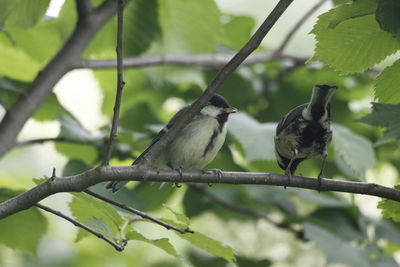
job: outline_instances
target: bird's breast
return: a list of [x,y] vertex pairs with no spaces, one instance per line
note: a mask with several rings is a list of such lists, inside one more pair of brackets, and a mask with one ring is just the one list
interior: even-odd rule
[[226,124],[221,128],[219,123],[215,118],[203,116],[205,117],[196,117],[185,127],[174,141],[167,147],[165,156],[172,166],[175,168],[181,167],[186,170],[197,170],[201,169],[210,162],[212,161],[224,143],[226,135]]

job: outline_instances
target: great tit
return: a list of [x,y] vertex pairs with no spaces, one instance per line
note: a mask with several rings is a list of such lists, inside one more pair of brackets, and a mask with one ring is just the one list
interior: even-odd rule
[[[169,168],[174,169],[181,173],[184,170],[189,171],[200,170],[213,160],[225,141],[227,129],[227,121],[230,114],[238,111],[230,105],[225,98],[220,95],[215,94],[201,111],[196,115],[192,119],[179,133],[175,138],[161,153],[151,166],[162,169]],[[186,106],[175,114],[164,129],[162,129],[152,141],[148,147],[131,165],[138,164],[146,153],[174,124],[190,106]],[[128,182],[118,182],[112,181],[106,184],[106,188],[115,192]]]
[[318,187],[321,187],[321,179],[323,175],[323,170],[327,155],[327,147],[330,143],[332,139],[331,122],[331,114],[330,101],[334,93],[338,87],[326,85],[317,85],[313,88],[310,102],[301,105],[288,112],[280,121],[276,129],[276,134],[274,139],[275,143],[275,152],[278,164],[285,172],[288,177],[288,186],[290,183],[290,178],[294,173],[297,167],[303,160],[319,156],[323,157],[320,171],[318,177]]

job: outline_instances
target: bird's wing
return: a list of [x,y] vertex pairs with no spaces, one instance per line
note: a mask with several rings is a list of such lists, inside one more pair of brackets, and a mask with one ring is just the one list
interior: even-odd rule
[[185,113],[189,106],[186,106],[179,111],[171,118],[166,127],[163,128],[156,136],[151,142],[150,144],[139,156],[132,164],[133,165],[138,164],[151,148],[151,147],[159,141],[162,137],[175,123],[181,116]]
[[285,128],[294,120],[300,115],[301,115],[303,109],[307,107],[308,103],[305,103],[293,109],[287,113],[288,114],[284,116],[279,123],[276,129],[276,135],[280,135],[278,134]]

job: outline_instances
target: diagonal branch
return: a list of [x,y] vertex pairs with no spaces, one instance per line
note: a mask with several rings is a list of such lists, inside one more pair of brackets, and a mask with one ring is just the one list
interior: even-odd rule
[[98,232],[97,232],[81,223],[65,215],[58,211],[52,209],[46,206],[45,206],[38,203],[34,205],[36,206],[36,207],[53,214],[66,220],[70,222],[76,226],[85,230],[89,232],[99,238],[104,240],[106,242],[113,246],[117,251],[123,251],[124,247],[116,243],[102,234]]
[[153,146],[148,151],[144,156],[142,162],[143,165],[149,165],[160,153],[174,138],[179,132],[200,110],[220,87],[223,83],[236,68],[258,47],[263,39],[283,13],[294,0],[280,0],[272,11],[246,44],[244,46],[219,72],[204,92],[188,109],[176,122],[172,128]]
[[297,176],[292,177],[290,185],[287,185],[287,176],[279,174],[269,173],[227,172],[222,172],[222,177],[214,173],[204,173],[200,171],[194,172],[184,172],[181,177],[178,172],[171,170],[161,170],[149,169],[136,165],[132,166],[114,167],[106,166],[95,168],[73,176],[51,179],[35,187],[0,204],[0,219],[29,208],[48,196],[61,192],[80,192],[93,185],[110,180],[117,181],[125,181],[130,180],[135,181],[158,182],[206,183],[243,184],[273,185],[278,186],[285,186],[310,189],[322,191],[330,191],[343,192],[376,196],[400,202],[400,190],[386,187],[372,183],[357,182],[328,179],[323,179],[320,189],[316,178]]
[[189,228],[185,229],[178,228],[170,224],[164,222],[145,213],[141,211],[130,207],[126,205],[107,198],[92,191],[88,190],[84,190],[83,192],[94,197],[113,205],[132,213],[137,215],[145,219],[147,219],[166,228],[168,230],[172,229],[180,233],[181,234],[190,233],[194,233],[192,230],[188,229]]
[[109,140],[106,151],[105,157],[102,164],[103,166],[108,165],[112,154],[114,144],[117,136],[117,132],[119,119],[120,107],[121,103],[122,93],[125,83],[123,79],[123,22],[124,0],[117,0],[118,4],[117,9],[117,46],[116,50],[117,56],[117,89],[115,102],[112,123]]
[[214,203],[234,212],[246,215],[255,218],[264,220],[268,222],[276,227],[290,232],[294,234],[298,238],[304,241],[306,241],[303,231],[295,229],[289,225],[281,222],[277,222],[272,219],[265,214],[256,210],[251,209],[247,207],[231,203],[221,198],[197,184],[189,184],[189,188],[200,193],[210,199]]
[[55,85],[61,78],[65,74],[74,67],[75,62],[79,61],[82,53],[89,42],[101,27],[115,14],[117,5],[115,0],[105,0],[100,6],[92,10],[89,16],[85,19],[78,19],[76,26],[71,35],[57,53],[43,69],[39,72],[34,80],[28,87],[26,91],[7,112],[0,124],[0,158],[16,144],[16,137],[21,130],[25,123],[45,101],[53,89]]

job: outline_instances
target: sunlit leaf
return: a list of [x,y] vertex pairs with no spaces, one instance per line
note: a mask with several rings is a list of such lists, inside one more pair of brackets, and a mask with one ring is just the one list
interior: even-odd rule
[[123,222],[123,218],[118,214],[116,210],[107,204],[90,196],[83,193],[73,193],[74,196],[72,200],[69,204],[69,206],[73,216],[80,222],[88,226],[95,227],[97,231],[112,237],[113,236],[117,236],[119,232],[119,228]]
[[[377,6],[377,0],[355,0],[350,4],[342,5],[336,8],[334,8],[323,14],[318,17],[318,21],[314,26],[312,32],[317,35],[321,32],[330,29],[334,28],[344,21],[353,19],[368,15],[374,14]],[[334,1],[335,5],[342,4],[346,2],[350,2],[352,0],[338,0]]]
[[[386,199],[379,201],[378,208],[382,210],[381,211],[384,218],[390,219],[396,222],[400,222],[400,203],[396,201],[387,199]],[[395,189],[400,190],[400,186],[396,184]]]
[[[34,120],[40,121],[57,120],[61,115],[65,114],[69,114],[69,112],[63,107],[59,101],[57,96],[53,93],[52,92],[46,100],[35,113],[33,116]],[[51,112],[48,111],[51,110]]]
[[320,60],[334,69],[345,74],[352,73],[366,69],[380,62],[388,56],[400,49],[400,40],[394,38],[387,32],[383,31],[375,20],[374,15],[368,15],[353,19],[344,21],[332,29],[321,30],[316,35],[317,43],[313,60]]
[[375,82],[375,97],[379,99],[380,102],[389,103],[395,104],[400,102],[400,60],[398,60],[390,66],[385,68],[381,74],[378,77]]
[[194,53],[207,52],[213,52],[221,36],[222,32],[222,26],[219,18],[220,14],[218,8],[213,0],[192,1],[182,0],[171,1],[163,0],[158,2],[159,8],[159,22],[161,26],[163,49],[172,53],[186,53],[190,52]]
[[163,250],[167,253],[173,256],[177,257],[179,256],[174,247],[170,243],[168,238],[154,239],[154,240],[146,238],[141,234],[135,231],[131,231],[126,234],[126,238],[129,240],[133,240],[140,241],[150,244],[159,248]]
[[211,238],[197,231],[195,233],[181,234],[177,234],[180,238],[184,239],[189,242],[193,245],[206,251],[216,256],[223,258],[228,261],[231,262],[235,261],[236,257],[233,249],[221,243],[221,242]]
[[[7,247],[31,252],[35,253],[38,247],[40,240],[46,232],[48,225],[47,220],[37,208],[30,208],[7,217],[0,220],[0,243]],[[12,191],[8,189],[0,188],[0,203],[23,192],[16,191]]]
[[190,223],[190,219],[184,214],[176,211],[167,205],[164,204],[163,206],[173,213],[178,221],[186,225],[187,227]]
[[49,5],[50,0],[38,0],[34,1],[28,0],[13,0],[18,3],[15,4],[12,10],[7,19],[7,24],[8,24],[23,28],[28,28],[33,26],[41,19],[42,19]]
[[0,64],[0,76],[5,76],[16,80],[25,81],[31,81],[36,75],[40,68],[39,64],[31,58],[21,49],[0,42],[0,57],[2,61],[2,64]]

